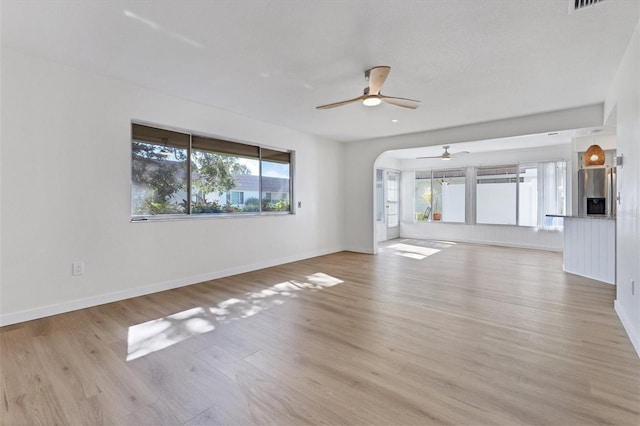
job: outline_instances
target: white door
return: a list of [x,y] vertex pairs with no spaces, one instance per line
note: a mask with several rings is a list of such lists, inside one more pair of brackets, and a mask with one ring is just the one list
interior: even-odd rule
[[400,202],[399,198],[400,192],[400,173],[395,171],[385,171],[385,203],[386,215],[387,235],[387,239],[399,238],[400,234],[399,229],[400,207]]
[[385,171],[382,169],[376,169],[376,178],[375,201],[375,224],[376,242],[386,241],[387,239],[385,198],[384,191],[385,186],[384,182],[385,180]]

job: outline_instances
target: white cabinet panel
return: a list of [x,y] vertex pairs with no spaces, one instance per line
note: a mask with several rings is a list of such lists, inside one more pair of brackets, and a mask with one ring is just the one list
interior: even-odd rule
[[588,218],[566,217],[564,221],[564,271],[605,282],[615,285],[615,220],[603,218]]

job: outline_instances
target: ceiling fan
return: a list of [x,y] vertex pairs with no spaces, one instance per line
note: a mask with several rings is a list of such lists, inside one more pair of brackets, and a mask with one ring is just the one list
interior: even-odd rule
[[444,151],[441,155],[437,156],[416,157],[418,158],[416,159],[426,159],[439,158],[443,160],[449,160],[456,157],[463,155],[469,154],[469,152],[467,151],[462,151],[454,153],[449,153],[448,149],[451,147],[447,145],[443,147]]
[[364,106],[375,106],[383,102],[402,107],[411,109],[415,109],[420,105],[420,101],[404,98],[385,96],[380,93],[381,88],[387,78],[390,71],[390,66],[377,66],[365,71],[365,79],[369,82],[367,87],[364,88],[364,92],[361,96],[351,99],[325,105],[317,106],[316,109],[328,109],[337,107],[360,101]]

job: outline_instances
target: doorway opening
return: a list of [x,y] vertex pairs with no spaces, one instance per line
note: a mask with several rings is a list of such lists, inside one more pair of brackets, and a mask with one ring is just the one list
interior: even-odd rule
[[392,239],[399,238],[400,234],[400,172],[396,170],[386,169],[376,169],[376,241],[378,242]]

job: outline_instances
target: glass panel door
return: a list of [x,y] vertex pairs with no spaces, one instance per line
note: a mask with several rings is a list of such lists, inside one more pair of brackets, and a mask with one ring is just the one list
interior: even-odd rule
[[385,210],[384,192],[384,170],[378,168],[376,171],[376,194],[375,192],[376,200],[375,204],[376,208],[376,222],[384,223],[384,215]]
[[391,171],[386,171],[385,187],[387,235],[388,239],[399,238],[399,217],[400,211],[399,206],[400,180],[400,176],[399,172]]

